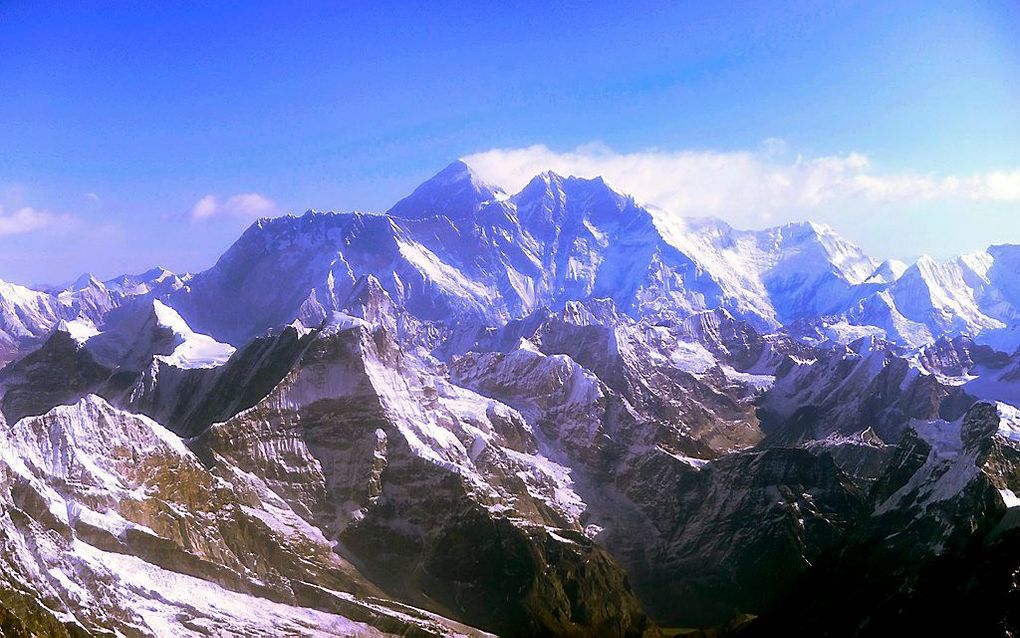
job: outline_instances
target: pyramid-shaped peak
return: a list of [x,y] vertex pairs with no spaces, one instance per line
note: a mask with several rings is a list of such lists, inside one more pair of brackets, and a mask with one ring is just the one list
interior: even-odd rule
[[438,173],[428,180],[428,182],[443,183],[453,183],[464,180],[467,180],[480,185],[484,183],[475,171],[466,163],[459,159],[451,163]]
[[462,219],[471,216],[487,203],[504,200],[508,197],[500,187],[485,183],[472,168],[461,160],[457,160],[417,187],[412,193],[395,204],[388,212],[393,216],[411,219],[420,219],[440,215],[444,215],[452,219]]
[[369,273],[361,276],[357,279],[349,294],[349,299],[363,302],[375,295],[388,297],[388,294],[379,279],[373,274]]
[[900,277],[908,268],[908,264],[896,259],[887,259],[880,264],[866,281],[866,283],[873,283],[888,284],[892,283]]
[[104,288],[103,284],[94,276],[90,273],[87,272],[82,274],[74,281],[70,287],[70,290],[75,291],[80,291],[89,288]]
[[173,272],[161,266],[156,266],[136,276],[140,279],[145,281],[161,279],[173,275]]

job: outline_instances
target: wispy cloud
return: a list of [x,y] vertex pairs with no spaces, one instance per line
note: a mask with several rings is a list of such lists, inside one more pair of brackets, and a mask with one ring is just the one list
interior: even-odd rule
[[524,186],[530,177],[545,170],[582,177],[601,176],[618,190],[634,195],[637,199],[685,216],[718,215],[737,225],[758,226],[784,218],[825,217],[825,211],[877,204],[947,200],[1001,202],[1020,202],[1020,168],[968,175],[937,175],[875,170],[869,157],[860,153],[814,157],[790,156],[787,143],[773,137],[754,150],[728,152],[650,150],[623,154],[595,143],[562,153],[541,145],[519,148],[499,148],[463,157],[484,179],[513,192]]
[[236,194],[221,201],[216,195],[210,194],[203,197],[194,204],[190,212],[191,220],[200,220],[222,215],[250,219],[270,215],[278,210],[275,202],[261,194],[252,192]]
[[58,226],[71,224],[75,220],[70,216],[37,209],[29,206],[22,206],[10,212],[5,211],[0,205],[0,236],[20,235]]

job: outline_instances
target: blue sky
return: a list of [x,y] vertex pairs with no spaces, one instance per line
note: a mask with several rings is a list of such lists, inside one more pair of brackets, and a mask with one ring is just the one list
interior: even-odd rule
[[[0,1],[0,278],[26,283],[67,280],[88,269],[103,277],[160,264],[177,271],[207,268],[254,216],[314,208],[381,210],[457,157],[474,158],[488,178],[512,184],[532,168],[546,166],[566,172],[606,172],[612,184],[682,214],[716,214],[744,227],[809,217],[825,221],[878,257],[949,256],[995,242],[1020,242],[1020,5],[1014,2],[928,2],[683,3],[384,3],[78,3],[72,6]],[[757,180],[773,184],[767,190],[742,186]]]

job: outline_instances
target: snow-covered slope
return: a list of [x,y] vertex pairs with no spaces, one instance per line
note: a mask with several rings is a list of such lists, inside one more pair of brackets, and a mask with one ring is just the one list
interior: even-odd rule
[[879,327],[887,338],[913,346],[920,346],[931,342],[942,335],[968,335],[1002,349],[1013,350],[1020,344],[1020,289],[1017,284],[1020,273],[1020,247],[1012,245],[998,245],[948,261],[939,261],[924,255],[896,276],[899,266],[886,263],[855,291],[854,297],[840,313],[851,325]]
[[852,287],[865,281],[875,270],[875,264],[856,247],[835,233],[831,228],[808,222],[788,225],[757,231],[739,231],[716,219],[682,220],[664,211],[652,209],[656,225],[670,243],[695,258],[700,267],[711,273],[723,289],[729,304],[741,318],[758,313],[774,327],[797,320],[830,313],[846,303]]
[[182,369],[216,367],[223,364],[234,352],[234,347],[216,341],[208,336],[194,332],[176,311],[157,299],[145,299],[123,309],[114,327],[88,338],[84,345],[98,361],[111,367],[138,370],[146,369],[154,360]]
[[775,329],[782,323],[831,311],[849,298],[851,289],[874,273],[875,263],[828,228],[808,223],[754,232],[737,231],[716,220],[685,221],[639,205],[631,198],[615,192],[600,179],[565,178],[549,172],[536,177],[520,192],[507,199],[500,190],[482,184],[466,165],[455,163],[427,182],[384,215],[309,212],[303,216],[258,221],[210,270],[199,274],[166,298],[196,329],[237,345],[273,326],[299,319],[312,326],[343,307],[358,278],[372,276],[397,304],[422,320],[497,325],[545,306],[593,298],[609,298],[631,316],[679,317],[721,307],[761,328]]
[[0,280],[0,364],[6,363],[33,347],[61,321],[66,321],[65,328],[91,331],[104,324],[110,312],[134,298],[147,295],[166,294],[180,287],[184,281],[164,269],[155,269],[139,275],[124,275],[108,282],[101,282],[89,274],[84,274],[69,285],[45,290],[35,290]]
[[5,363],[16,356],[20,347],[25,340],[44,335],[61,319],[70,318],[69,313],[52,295],[0,280],[0,363]]
[[902,261],[894,259],[883,261],[867,279],[864,283],[879,284],[887,284],[891,283],[900,277],[907,269],[909,265]]
[[980,617],[1008,623],[1010,565],[1020,564],[1020,356],[979,342],[1011,343],[1020,305],[1020,249],[1002,245],[951,261],[875,262],[827,227],[807,222],[748,232],[711,219],[679,219],[612,190],[603,180],[540,174],[509,198],[458,161],[383,214],[315,212],[256,221],[207,272],[179,277],[162,269],[101,281],[89,274],[60,289],[36,291],[0,283],[0,342],[10,345],[0,381],[0,628],[59,634],[106,628],[125,635],[477,635],[473,626],[507,635],[656,635],[648,616],[667,627],[716,626],[758,615],[749,635],[818,635],[835,626],[905,636],[920,614],[901,599],[927,601],[913,584],[983,600]]
[[[354,567],[336,555],[318,530],[307,524],[258,478],[225,468],[216,476],[177,437],[150,419],[116,410],[98,397],[88,396],[73,405],[57,407],[45,415],[22,420],[0,433],[0,523],[3,550],[0,554],[0,586],[46,602],[40,613],[50,620],[46,633],[115,631],[120,635],[173,636],[196,635],[300,636],[375,635],[416,632],[426,635],[477,635],[481,633],[416,609],[388,606]],[[42,630],[42,619],[19,617],[33,635]]]
[[419,219],[442,215],[456,220],[473,215],[488,203],[505,200],[508,196],[499,187],[484,183],[472,169],[462,161],[457,160],[414,190],[411,194],[398,202],[389,210],[389,214],[399,218]]

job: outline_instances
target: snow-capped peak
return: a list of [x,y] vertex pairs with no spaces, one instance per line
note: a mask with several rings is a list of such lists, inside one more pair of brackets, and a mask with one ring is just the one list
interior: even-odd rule
[[84,344],[89,339],[99,333],[94,324],[86,318],[81,317],[71,320],[60,320],[55,327],[53,331],[66,333],[73,339],[80,344]]
[[[157,299],[141,300],[122,310],[114,326],[103,332],[87,336],[86,346],[100,362],[110,366],[136,370],[147,368],[154,359],[175,367],[184,369],[216,367],[225,363],[234,352],[234,347],[219,342],[208,336],[194,332],[177,311]],[[76,326],[74,322],[68,322],[63,329],[73,336],[86,337],[88,325]]]
[[906,270],[908,266],[905,262],[895,259],[887,259],[881,263],[865,281],[865,283],[882,284],[887,284],[891,283],[900,277]]
[[179,368],[206,368],[219,366],[226,362],[235,350],[232,346],[218,342],[206,335],[194,332],[178,312],[158,300],[153,300],[152,307],[158,325],[172,330],[175,335],[175,346],[169,354],[156,356],[160,361]]
[[767,236],[777,243],[777,247],[786,253],[802,250],[818,250],[822,252],[817,256],[832,264],[846,281],[852,284],[862,283],[873,273],[876,267],[875,263],[856,246],[838,234],[828,225],[808,221],[792,223],[762,231]]
[[461,160],[457,160],[418,187],[408,196],[398,202],[389,210],[389,214],[395,217],[411,219],[421,219],[443,214],[452,219],[462,219],[470,216],[479,211],[487,203],[507,200],[507,194],[499,187],[485,183],[468,165]]
[[90,273],[84,273],[78,277],[69,288],[70,291],[81,291],[90,288],[102,289],[106,287],[94,276]]

